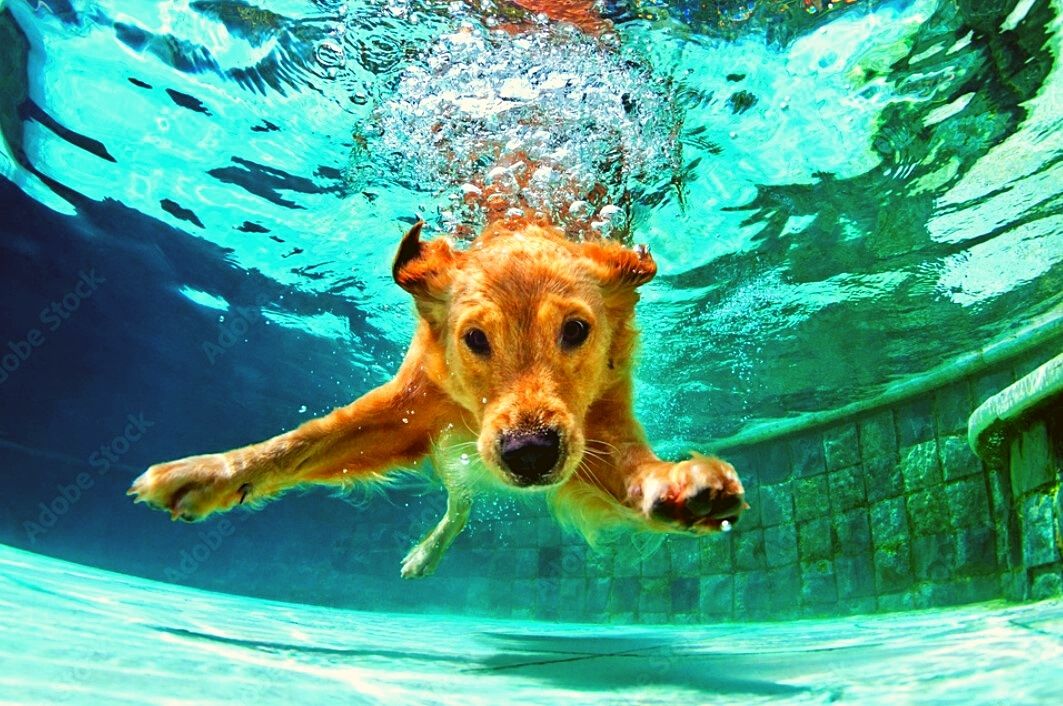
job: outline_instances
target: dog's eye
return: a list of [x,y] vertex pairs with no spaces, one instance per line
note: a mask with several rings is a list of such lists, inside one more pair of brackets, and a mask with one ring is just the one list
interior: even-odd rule
[[472,328],[465,332],[463,338],[466,345],[472,352],[478,355],[488,355],[490,352],[490,346],[486,334],[481,330],[476,328]]
[[564,347],[571,348],[581,345],[588,337],[590,330],[590,326],[587,322],[580,319],[570,319],[563,324],[561,335],[561,343]]

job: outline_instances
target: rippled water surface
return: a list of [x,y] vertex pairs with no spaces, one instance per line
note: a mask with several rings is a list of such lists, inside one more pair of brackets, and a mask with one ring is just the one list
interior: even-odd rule
[[[1050,1],[910,0],[906,2],[605,2],[611,27],[589,35],[504,3],[275,1],[260,5],[227,1],[9,0],[0,18],[0,172],[34,199],[63,214],[85,214],[91,202],[114,202],[220,247],[221,265],[273,281],[286,293],[263,304],[271,321],[335,342],[335,370],[366,389],[391,374],[413,328],[408,300],[389,278],[391,252],[405,225],[422,215],[438,233],[477,219],[461,204],[462,189],[499,177],[499,155],[518,147],[550,167],[531,188],[540,208],[652,247],[662,274],[644,290],[639,405],[652,439],[679,450],[772,420],[851,403],[1060,311],[1063,249],[1061,218],[1060,6]],[[181,290],[194,301],[224,313],[232,302],[207,280]],[[139,235],[98,223],[112,238],[135,241]],[[600,182],[597,201],[584,198]]]

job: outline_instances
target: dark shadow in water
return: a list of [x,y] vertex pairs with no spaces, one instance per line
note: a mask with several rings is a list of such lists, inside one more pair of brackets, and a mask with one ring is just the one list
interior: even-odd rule
[[253,194],[280,206],[292,209],[303,209],[303,206],[280,196],[280,190],[307,194],[340,193],[341,187],[338,183],[325,187],[320,186],[310,179],[293,175],[282,170],[233,156],[232,161],[238,166],[229,166],[208,170],[208,174],[222,182],[238,186]]
[[205,227],[201,220],[192,210],[183,207],[175,201],[168,199],[162,199],[160,202],[161,207],[176,218],[189,222],[201,228]]
[[31,99],[28,99],[18,107],[19,117],[24,121],[33,120],[47,128],[62,139],[104,160],[115,163],[116,159],[109,153],[105,145],[101,142],[70,129],[63,125]]
[[[509,671],[548,682],[561,688],[594,691],[664,687],[692,689],[709,694],[740,694],[782,696],[812,692],[811,688],[781,683],[772,679],[769,673],[779,666],[778,658],[759,665],[759,659],[724,653],[698,653],[696,644],[686,642],[680,643],[651,636],[611,636],[602,634],[582,636],[524,635],[501,633],[486,633],[488,638],[511,644],[514,649],[498,652],[466,670],[474,672]],[[791,661],[795,657],[791,653],[783,658]]]
[[[1063,604],[1043,604],[1036,614],[1026,619],[1012,619],[1007,621],[1012,625],[1043,635],[1063,640]],[[1056,418],[1063,419],[1063,415]]]
[[212,116],[210,110],[205,106],[201,100],[191,95],[167,87],[166,92],[175,104],[191,111],[200,113],[208,116]]
[[[512,643],[516,649],[502,651],[461,670],[475,673],[518,672],[520,676],[538,679],[562,688],[592,691],[662,687],[693,689],[709,694],[742,694],[780,696],[808,693],[811,689],[757,677],[758,665],[747,658],[742,665],[735,662],[743,657],[729,654],[700,654],[682,649],[692,647],[652,637],[599,635],[584,637],[500,634],[487,633],[487,637]],[[182,637],[219,643],[271,653],[324,655],[342,658],[375,657],[400,660],[410,659],[468,665],[471,657],[461,654],[412,652],[408,650],[358,649],[298,644],[219,636],[190,630],[155,625],[154,630]],[[760,672],[770,671],[770,663],[759,667]]]
[[533,650],[539,653],[551,653],[595,655],[612,654],[616,652],[666,648],[674,646],[672,642],[659,636],[631,634],[614,636],[599,634],[592,634],[584,636],[539,634],[528,634],[497,632],[481,633],[491,640],[505,644],[521,650]]
[[345,657],[379,657],[388,659],[405,660],[411,659],[432,662],[441,662],[466,663],[467,659],[458,655],[439,653],[420,653],[406,650],[357,649],[286,643],[227,637],[183,629],[155,625],[150,627],[156,630],[181,637],[214,642],[272,653],[299,653]]

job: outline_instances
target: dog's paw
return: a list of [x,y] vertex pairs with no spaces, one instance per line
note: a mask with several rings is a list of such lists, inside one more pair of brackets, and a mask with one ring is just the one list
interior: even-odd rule
[[238,480],[232,463],[224,453],[190,457],[152,466],[134,481],[127,494],[133,496],[136,502],[143,502],[153,507],[170,512],[171,519],[195,522],[204,519],[212,513],[225,510],[248,499],[252,489],[249,483],[243,483]]
[[438,566],[445,552],[436,548],[437,545],[426,542],[421,542],[410,550],[402,561],[401,576],[406,579],[427,577],[433,574]]
[[674,464],[664,465],[637,478],[628,489],[629,504],[637,508],[648,519],[696,532],[725,530],[738,521],[741,512],[748,507],[744,499],[744,490],[738,475],[730,464],[718,458],[695,455],[692,459]]

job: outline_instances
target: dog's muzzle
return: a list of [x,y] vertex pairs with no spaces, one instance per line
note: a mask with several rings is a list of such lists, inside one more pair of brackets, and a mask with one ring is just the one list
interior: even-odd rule
[[519,430],[501,434],[499,440],[500,457],[503,465],[513,477],[517,485],[525,487],[552,483],[551,474],[555,469],[561,456],[561,441],[559,433],[553,428],[533,430]]

